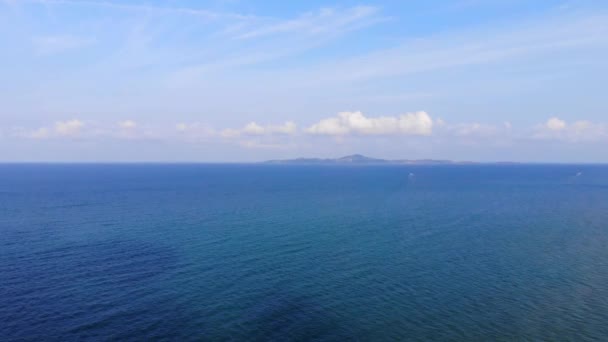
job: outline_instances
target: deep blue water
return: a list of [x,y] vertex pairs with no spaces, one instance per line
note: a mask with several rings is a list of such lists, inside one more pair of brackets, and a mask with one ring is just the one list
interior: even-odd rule
[[375,341],[400,340],[429,341],[481,341],[520,340],[575,341],[608,340],[608,166],[398,166],[370,167],[227,165],[1,165],[0,170],[0,341],[146,340]]

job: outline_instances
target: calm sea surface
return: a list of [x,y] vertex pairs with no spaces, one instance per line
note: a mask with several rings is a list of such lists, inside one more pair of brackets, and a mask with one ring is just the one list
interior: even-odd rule
[[376,166],[362,167],[230,165],[0,165],[0,341],[134,340],[369,341],[411,340],[416,341],[608,341],[608,166]]

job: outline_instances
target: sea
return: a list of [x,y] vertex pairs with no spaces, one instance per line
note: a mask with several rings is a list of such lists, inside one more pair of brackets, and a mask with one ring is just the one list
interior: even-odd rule
[[0,164],[0,341],[608,341],[608,165],[488,165],[388,166],[187,164]]

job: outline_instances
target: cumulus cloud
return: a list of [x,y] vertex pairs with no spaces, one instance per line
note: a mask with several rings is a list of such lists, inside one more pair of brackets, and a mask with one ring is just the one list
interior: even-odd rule
[[109,133],[114,135],[118,138],[127,139],[133,139],[150,138],[155,135],[147,130],[140,130],[138,123],[130,119],[126,120],[117,122],[118,132],[113,132]]
[[569,122],[555,116],[534,126],[519,128],[506,121],[502,123],[457,122],[453,123],[439,118],[433,119],[425,112],[416,112],[393,116],[366,117],[362,112],[342,112],[333,117],[325,118],[303,130],[307,134],[303,135],[294,122],[288,121],[281,124],[260,124],[254,121],[238,128],[215,129],[203,123],[197,122],[180,122],[172,126],[152,126],[129,120],[106,122],[84,122],[78,119],[59,121],[52,124],[36,128],[12,127],[5,136],[37,140],[52,139],[146,139],[169,140],[198,143],[203,142],[211,142],[236,145],[248,148],[284,148],[304,145],[310,142],[306,137],[312,135],[324,135],[333,137],[335,143],[344,143],[349,141],[351,136],[376,136],[380,137],[403,136],[427,136],[433,134],[435,142],[478,144],[499,143],[503,145],[531,139],[542,140],[554,140],[572,143],[585,142],[608,142],[608,124],[583,120]]
[[297,127],[294,122],[288,121],[284,123],[276,125],[271,124],[267,125],[262,125],[255,122],[251,122],[240,128],[228,128],[216,130],[202,123],[176,123],[175,130],[183,140],[196,143],[205,142],[217,142],[240,146],[241,148],[256,149],[284,149],[292,147],[294,145],[284,139],[298,134]]
[[574,142],[578,142],[608,140],[608,125],[603,123],[598,123],[585,120],[580,120],[570,123],[556,117],[552,117],[543,124],[537,126],[532,137],[538,139],[554,139]]
[[[240,128],[228,128],[216,130],[204,124],[198,122],[190,123],[177,123],[174,128],[179,134],[188,140],[195,141],[208,140],[214,138],[219,138],[238,143],[244,147],[260,146],[264,145],[256,140],[252,142],[251,138],[270,139],[275,136],[289,136],[297,134],[297,127],[294,122],[288,121],[283,124],[277,125],[261,125],[255,122],[251,122]],[[272,144],[264,144],[269,146]]]
[[78,119],[70,119],[72,120],[57,121],[51,126],[41,127],[33,130],[18,127],[13,129],[13,135],[17,137],[40,140],[41,139],[79,138],[93,139],[104,138],[133,138],[142,137],[145,135],[138,131],[138,124],[131,120],[120,121],[115,124],[117,126],[107,125],[96,122],[90,122],[86,123]]
[[75,119],[71,120],[65,121],[60,121],[55,123],[55,131],[58,135],[63,136],[74,136],[79,134],[84,125],[82,121]]
[[178,139],[184,139],[187,141],[196,142],[207,141],[213,137],[217,136],[217,132],[212,128],[202,123],[198,122],[194,122],[188,123],[180,122],[175,125],[175,130],[178,134]]
[[567,126],[570,137],[576,140],[584,141],[585,140],[589,141],[598,140],[608,140],[608,125],[600,123],[596,123],[584,120],[580,121],[577,121]]
[[51,130],[45,127],[42,127],[30,132],[20,132],[22,133],[18,135],[20,135],[27,138],[36,139],[45,139],[50,137],[51,135]]
[[367,135],[431,135],[433,127],[433,120],[426,112],[422,111],[394,116],[366,117],[362,112],[340,112],[334,117],[323,119],[311,126],[306,130],[309,134],[318,135],[324,135],[341,136],[350,134]]
[[258,139],[247,139],[245,140],[238,141],[238,145],[244,148],[251,149],[265,149],[284,150],[289,149],[294,147],[295,145],[287,143],[265,142]]
[[479,123],[463,123],[459,124],[456,124],[450,127],[450,129],[455,135],[463,137],[477,136],[478,137],[491,137],[496,136],[499,132],[499,128],[494,125]]
[[550,130],[553,131],[558,131],[562,130],[566,128],[566,122],[556,117],[552,117],[554,118],[550,118],[545,124],[545,127]]
[[75,137],[80,135],[82,130],[86,125],[81,121],[73,118],[72,120],[58,121],[51,127],[42,127],[32,130],[30,130],[18,127],[13,129],[13,135],[18,137],[32,139],[46,139],[64,137]]
[[490,143],[504,145],[513,139],[513,127],[510,122],[504,122],[501,124],[473,122],[455,123],[447,122],[437,118],[436,123],[437,128],[434,134],[440,141],[454,143],[463,143],[469,145],[474,145],[481,144],[486,145]]
[[240,130],[236,129],[228,128],[227,129],[223,129],[219,134],[224,138],[234,138],[240,136]]
[[177,123],[175,127],[177,131],[182,132],[184,132],[188,130],[190,126],[189,124],[183,123]]
[[118,122],[118,126],[122,129],[129,130],[133,129],[137,127],[137,123],[134,121],[130,120],[126,120],[124,121]]
[[279,125],[260,125],[255,122],[251,122],[246,125],[242,128],[238,129],[231,129],[231,128],[222,130],[219,134],[223,137],[228,138],[238,137],[244,135],[252,136],[273,135],[294,135],[297,131],[297,127],[295,123],[290,121],[288,121],[283,124]]

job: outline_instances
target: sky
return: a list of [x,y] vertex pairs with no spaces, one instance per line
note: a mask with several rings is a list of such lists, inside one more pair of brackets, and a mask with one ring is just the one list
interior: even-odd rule
[[417,1],[389,0],[334,1],[222,0],[0,0],[0,162],[248,162],[297,157],[336,157],[357,153],[379,158],[578,163],[608,163],[608,2],[603,0],[439,0]]

